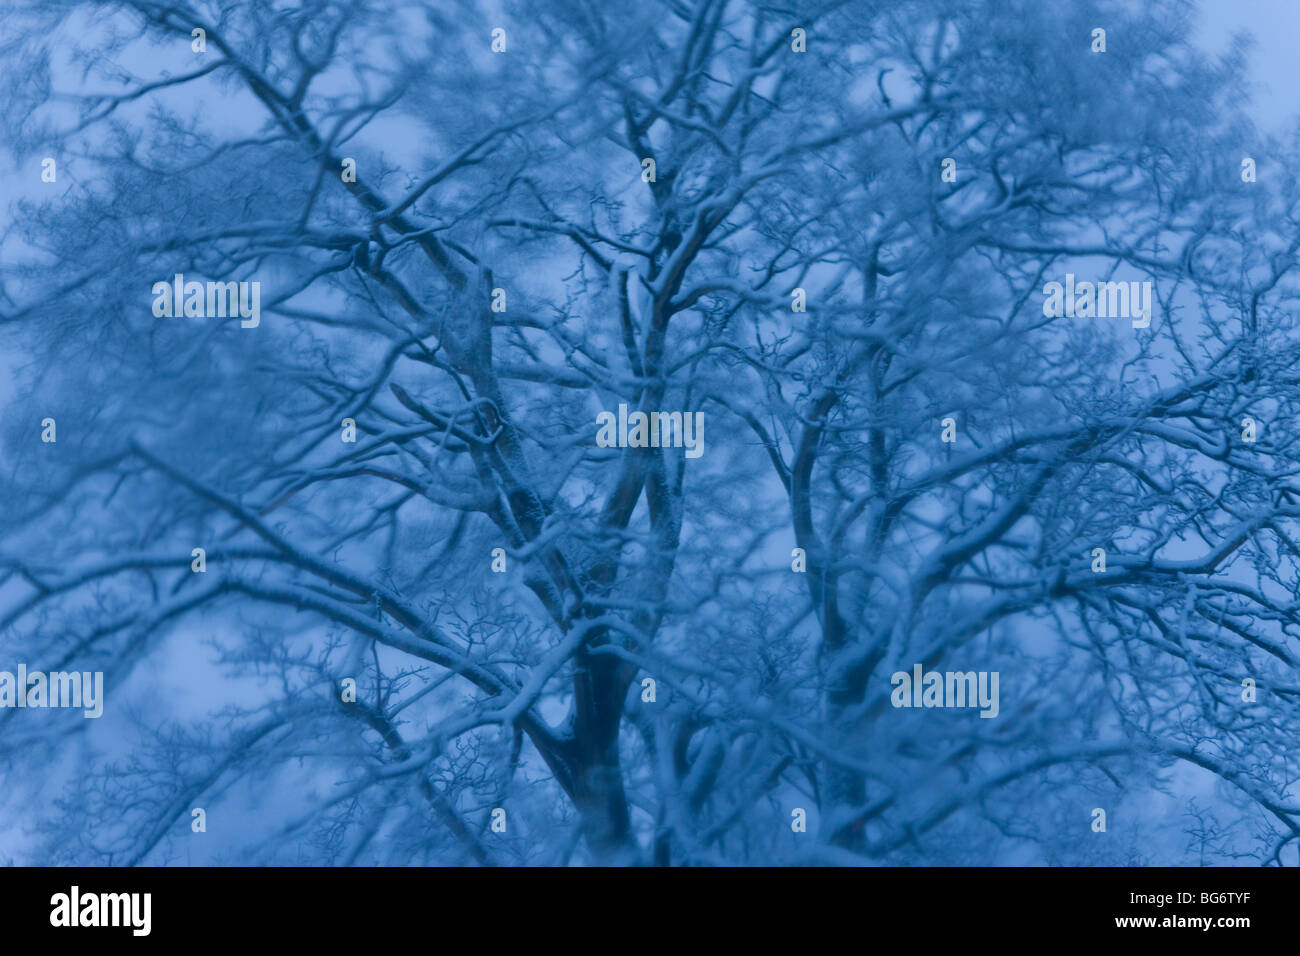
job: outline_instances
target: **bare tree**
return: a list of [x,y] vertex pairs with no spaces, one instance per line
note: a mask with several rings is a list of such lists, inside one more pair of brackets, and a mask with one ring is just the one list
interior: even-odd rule
[[[54,157],[59,178],[12,205],[0,307],[22,387],[6,415],[3,648],[32,669],[105,671],[106,718],[4,710],[4,761],[52,768],[12,797],[44,830],[29,852],[47,860],[387,863],[1154,862],[1297,861],[1297,389],[1292,265],[1300,238],[1291,183],[1245,181],[1241,158],[1269,149],[1237,115],[1239,60],[1209,61],[1191,45],[1188,3],[1077,3],[1065,18],[1033,2],[601,3],[555,0],[494,13],[491,4],[7,3],[5,138],[27,163]],[[899,707],[894,677],[916,667],[1001,675],[995,719],[968,708]],[[158,314],[176,274],[201,283],[259,283],[259,314]],[[1075,278],[1134,290],[1125,315],[1050,314],[1045,289]],[[704,431],[662,430],[662,447],[598,440],[601,416],[621,409]],[[1172,836],[1154,802],[1162,792],[1193,805]]]

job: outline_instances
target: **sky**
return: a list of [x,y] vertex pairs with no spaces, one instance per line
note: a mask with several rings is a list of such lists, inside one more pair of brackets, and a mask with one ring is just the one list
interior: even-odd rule
[[1233,34],[1244,31],[1253,35],[1255,43],[1250,56],[1250,81],[1254,86],[1253,118],[1266,132],[1282,132],[1290,126],[1300,109],[1300,77],[1295,50],[1296,40],[1300,35],[1300,0],[1201,0],[1201,15],[1197,40],[1207,51],[1220,52],[1226,48]]

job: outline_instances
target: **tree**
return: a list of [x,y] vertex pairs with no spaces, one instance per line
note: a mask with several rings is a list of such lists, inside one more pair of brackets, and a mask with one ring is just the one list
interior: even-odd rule
[[[1112,862],[1296,861],[1296,500],[1293,186],[1239,176],[1242,155],[1283,152],[1238,117],[1240,53],[1214,63],[1192,47],[1187,3],[1079,4],[1064,19],[1031,2],[739,4],[724,1],[584,4],[428,6],[384,1],[353,4],[10,3],[5,127],[19,157],[58,159],[57,183],[13,204],[2,317],[24,362],[6,433],[3,644],[31,669],[105,671],[106,718],[15,710],[0,712],[7,763],[58,768],[13,797],[46,831],[28,851],[42,860],[135,863],[185,858],[345,863]],[[1001,678],[996,706],[908,707],[898,678],[914,669]],[[1055,315],[1048,289],[1078,281],[1110,285],[1086,308]],[[1195,797],[1196,817],[1164,825],[1160,793]]]

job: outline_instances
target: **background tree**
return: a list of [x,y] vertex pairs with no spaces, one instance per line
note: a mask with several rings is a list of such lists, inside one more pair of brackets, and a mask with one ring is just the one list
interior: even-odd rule
[[[726,863],[1297,862],[1296,365],[1291,268],[1299,237],[1290,182],[1243,182],[1241,156],[1283,153],[1240,120],[1240,52],[1214,63],[1191,46],[1188,3],[1076,3],[1066,16],[1033,2],[603,3],[527,5],[7,3],[5,138],[23,161],[57,157],[59,180],[12,203],[1,303],[19,385],[6,413],[3,648],[31,669],[105,670],[107,714],[0,711],[7,779],[40,766],[10,798],[36,830],[15,852],[57,862]],[[1043,285],[1066,275],[1153,283],[1151,328],[1118,318],[1044,316]],[[1000,713],[891,707],[891,674],[913,668],[1000,673]],[[174,276],[261,283],[262,321],[154,316],[150,289]],[[704,413],[703,451],[597,446],[595,418],[618,408]],[[38,440],[43,417],[58,421],[57,443]],[[1162,795],[1189,807],[1171,827]]]

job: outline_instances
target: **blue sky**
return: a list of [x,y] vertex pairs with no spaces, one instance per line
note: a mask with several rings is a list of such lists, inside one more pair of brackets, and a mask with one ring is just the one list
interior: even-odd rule
[[1219,52],[1225,49],[1233,33],[1245,31],[1253,35],[1255,44],[1250,57],[1251,72],[1250,80],[1254,87],[1253,118],[1267,132],[1280,132],[1289,127],[1300,108],[1300,70],[1296,67],[1295,38],[1300,35],[1300,0],[1201,0],[1201,15],[1198,39],[1207,50]]

